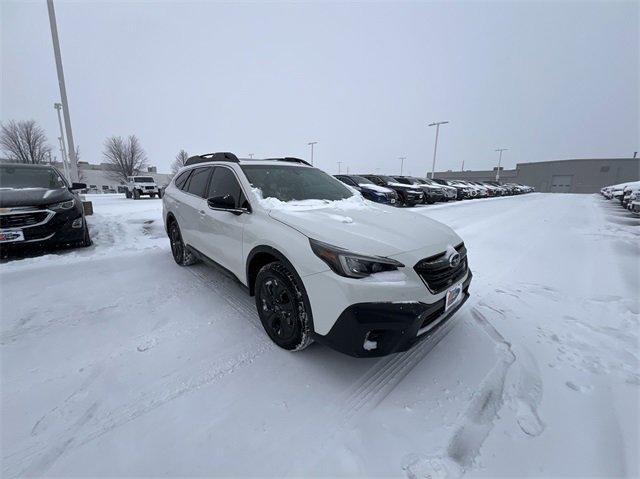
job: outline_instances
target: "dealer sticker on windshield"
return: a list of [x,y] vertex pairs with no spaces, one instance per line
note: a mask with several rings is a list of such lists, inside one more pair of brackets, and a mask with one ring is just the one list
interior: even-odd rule
[[22,230],[0,230],[0,242],[7,242],[24,241],[24,236]]
[[447,311],[461,301],[463,296],[463,287],[462,283],[458,283],[449,289],[446,294],[445,308],[445,312]]

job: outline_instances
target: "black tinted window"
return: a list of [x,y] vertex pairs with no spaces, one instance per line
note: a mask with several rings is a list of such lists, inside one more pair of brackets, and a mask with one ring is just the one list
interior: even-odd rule
[[245,201],[242,192],[241,188],[233,172],[229,168],[223,167],[216,167],[210,182],[207,198],[230,195],[234,198],[236,206],[242,206]]
[[355,183],[351,178],[342,176],[338,176],[337,178],[344,183],[351,186],[357,186]]
[[201,168],[195,169],[190,178],[186,189],[190,193],[202,197],[206,197],[206,190],[210,174],[212,169],[210,166],[206,168]]
[[184,186],[192,170],[188,170],[188,171],[183,172],[175,179],[174,183],[177,188],[182,189],[183,189]]

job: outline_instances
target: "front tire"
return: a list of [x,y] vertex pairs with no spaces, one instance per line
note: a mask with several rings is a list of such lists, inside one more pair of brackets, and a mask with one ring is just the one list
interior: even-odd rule
[[188,266],[196,263],[197,259],[186,247],[182,239],[179,227],[175,220],[171,222],[169,229],[169,236],[172,254],[175,262],[181,266]]
[[291,351],[298,351],[304,349],[311,343],[310,312],[305,291],[293,273],[282,262],[273,262],[262,267],[256,276],[255,291],[256,306],[263,326],[271,340],[281,348]]
[[140,199],[140,193],[136,188],[133,192],[133,198],[136,200]]

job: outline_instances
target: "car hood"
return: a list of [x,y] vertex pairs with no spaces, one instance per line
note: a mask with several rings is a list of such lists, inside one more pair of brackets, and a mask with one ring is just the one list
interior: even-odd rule
[[11,207],[34,206],[41,206],[68,200],[73,197],[72,193],[67,189],[63,188],[54,189],[38,188],[23,188],[19,189],[5,188],[0,188],[0,207],[5,208]]
[[457,245],[463,240],[448,226],[416,213],[392,207],[367,202],[361,207],[331,205],[310,209],[273,209],[268,212],[271,217],[295,229],[308,237],[362,254],[370,255],[389,256],[430,247],[445,250],[448,245]]

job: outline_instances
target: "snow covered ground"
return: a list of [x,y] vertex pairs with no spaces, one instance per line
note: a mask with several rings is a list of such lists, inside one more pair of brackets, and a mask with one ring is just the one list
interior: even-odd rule
[[422,343],[407,353],[380,359],[353,359],[318,345],[294,354],[277,349],[263,332],[251,297],[232,280],[204,264],[182,269],[173,262],[162,225],[160,200],[127,200],[121,195],[93,196],[95,215],[90,218],[94,247],[0,264],[1,442],[2,476],[149,476],[170,475],[279,476],[283,475],[433,477],[484,476],[639,475],[639,299],[640,219],[594,195],[530,195],[430,206],[413,210],[451,225],[465,239],[473,272],[472,296],[437,343]]

